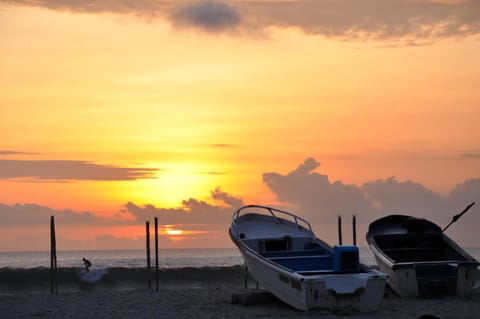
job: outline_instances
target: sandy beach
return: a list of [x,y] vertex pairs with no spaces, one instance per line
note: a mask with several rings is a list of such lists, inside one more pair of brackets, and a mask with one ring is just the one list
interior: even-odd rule
[[418,318],[423,315],[427,314],[436,316],[440,318],[461,318],[470,319],[477,318],[480,311],[480,294],[476,293],[468,297],[447,297],[439,299],[420,299],[414,298],[402,299],[387,290],[379,311],[367,314],[343,312],[334,314],[324,310],[316,310],[308,312],[300,312],[286,305],[267,293],[260,294],[256,302],[248,305],[232,303],[232,295],[256,291],[251,290],[228,288],[217,289],[163,289],[159,291],[144,289],[116,291],[91,291],[64,293],[54,295],[47,293],[33,293],[5,294],[0,296],[0,318],[6,318],[158,318],[256,318],[346,318]]

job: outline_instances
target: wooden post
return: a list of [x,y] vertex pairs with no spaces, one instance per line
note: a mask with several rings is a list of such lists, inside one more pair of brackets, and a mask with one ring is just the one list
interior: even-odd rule
[[54,220],[54,216],[51,216],[50,221],[50,225],[51,253],[51,293],[54,294],[58,294],[57,270],[57,264],[56,245],[55,224]]
[[339,241],[339,245],[342,245],[342,219],[341,215],[338,215],[338,233]]
[[246,263],[244,263],[244,271],[245,269],[244,276],[244,288],[247,289],[248,287],[248,269]]
[[150,228],[149,221],[146,221],[146,248],[147,266],[148,284],[148,288],[151,289],[151,265],[150,238]]
[[159,291],[159,269],[158,250],[158,217],[155,217],[155,269],[156,287],[156,291]]
[[353,245],[356,246],[356,215],[353,215],[352,221],[353,239]]

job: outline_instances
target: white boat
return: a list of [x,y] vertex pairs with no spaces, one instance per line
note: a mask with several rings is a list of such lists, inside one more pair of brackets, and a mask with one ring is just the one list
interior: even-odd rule
[[248,205],[239,209],[234,213],[232,222],[229,232],[232,240],[238,247],[244,259],[249,272],[260,285],[281,300],[293,307],[303,311],[316,308],[335,310],[345,309],[362,312],[371,312],[377,310],[381,302],[384,292],[386,275],[378,270],[368,268],[359,263],[359,255],[357,246],[340,246],[332,247],[316,237],[309,223],[299,216],[274,208],[256,205]]
[[387,284],[401,297],[440,297],[450,295],[464,296],[469,294],[475,284],[477,273],[478,262],[470,255],[442,232],[439,226],[425,219],[402,215],[391,215],[379,219],[371,223],[367,235],[367,241],[374,255],[380,270],[388,274]]

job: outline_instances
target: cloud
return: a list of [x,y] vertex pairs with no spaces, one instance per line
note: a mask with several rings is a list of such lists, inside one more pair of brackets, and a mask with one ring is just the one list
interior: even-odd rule
[[157,17],[167,11],[169,11],[174,1],[152,0],[140,0],[130,1],[108,0],[85,1],[79,0],[37,0],[33,1],[29,0],[12,0],[8,2],[27,6],[44,7],[52,10],[63,11],[69,11],[77,13],[110,13],[132,15],[148,18],[152,18]]
[[472,152],[467,152],[462,154],[462,158],[463,157],[469,158],[476,159],[480,158],[480,151],[470,151]]
[[408,180],[404,182],[400,182],[394,176],[383,180],[381,179],[363,184],[362,188],[371,200],[379,204],[378,210],[386,212],[394,212],[398,213],[405,212],[421,212],[424,214],[441,214],[442,209],[445,205],[446,199],[440,195],[432,191],[427,189],[422,185]]
[[0,150],[0,156],[5,155],[3,156],[14,155],[37,155],[38,153],[25,152],[9,150]]
[[14,160],[0,159],[0,179],[13,179],[24,178],[30,181],[43,181],[88,180],[107,181],[130,180],[134,180],[146,178],[152,178],[154,173],[159,169],[151,168],[130,168],[102,165],[84,161],[62,160]]
[[137,225],[142,224],[147,220],[152,220],[157,215],[159,219],[159,224],[167,225],[170,224],[219,224],[223,225],[230,221],[234,211],[244,205],[243,200],[223,191],[219,187],[211,192],[211,197],[215,204],[211,204],[203,201],[192,198],[182,201],[182,207],[178,208],[167,208],[157,207],[151,204],[140,206],[129,201],[117,214],[112,217],[100,217],[90,212],[81,212],[69,209],[65,209],[61,210],[35,204],[19,204],[9,205],[0,203],[0,219],[3,225],[44,225],[49,222],[50,216],[54,215],[57,221],[62,224],[79,226],[100,225]]
[[[426,218],[442,226],[448,224],[452,216],[458,213],[471,202],[478,201],[480,194],[480,178],[472,178],[457,185],[447,194],[441,195],[412,180],[400,181],[393,177],[366,182],[362,185],[349,185],[339,181],[332,182],[327,175],[316,172],[321,168],[321,164],[313,158],[308,158],[295,169],[286,174],[272,172],[263,174],[264,182],[277,198],[278,202],[275,206],[300,215],[316,225],[318,236],[331,243],[336,239],[336,220],[339,213],[347,219],[353,214],[357,215],[358,234],[365,233],[369,223],[377,218],[391,214],[405,214]],[[0,204],[0,215],[2,235],[7,229],[15,238],[14,229],[24,229],[24,233],[31,227],[36,227],[44,232],[48,232],[48,222],[51,215],[55,215],[60,232],[71,226],[77,229],[81,227],[143,225],[146,220],[152,221],[156,215],[160,225],[172,225],[186,231],[181,236],[164,240],[162,247],[224,247],[230,244],[227,232],[234,211],[245,204],[243,199],[217,188],[211,191],[211,202],[192,198],[182,201],[180,208],[167,208],[151,204],[139,205],[132,202],[127,202],[115,216],[107,218],[97,216],[90,212],[81,212],[67,209],[58,210],[34,204],[18,204],[12,205]],[[93,248],[142,247],[142,239],[117,237],[107,233],[95,234],[88,242],[65,238],[61,240],[63,247],[70,249],[81,247]],[[448,230],[449,235],[460,243],[475,246],[479,245],[478,236],[473,236],[480,225],[480,202],[455,225]],[[0,244],[0,248],[34,249],[27,240],[19,239],[18,243],[10,241]],[[48,235],[43,234],[43,241],[48,241]],[[359,244],[364,244],[361,234]]]
[[330,182],[328,176],[317,173],[312,171],[321,165],[312,158],[308,158],[296,169],[286,175],[282,175],[278,173],[264,173],[263,180],[280,202],[289,203],[297,207],[300,212],[312,218],[313,222],[331,222],[336,220],[337,214],[370,214],[375,211],[375,208],[359,187],[352,185],[346,185],[339,181],[334,182]]
[[8,205],[0,203],[0,218],[2,225],[48,225],[51,216],[55,216],[57,223],[68,225],[96,225],[102,222],[106,224],[107,220],[96,216],[90,212],[80,212],[68,209],[63,210],[59,210],[35,204],[20,204]]
[[[320,167],[320,163],[310,157],[292,171],[285,175],[278,173],[267,173],[263,175],[264,182],[274,194],[279,202],[280,208],[284,208],[298,214],[317,226],[317,234],[331,244],[336,244],[337,232],[336,228],[337,214],[340,213],[347,221],[353,214],[357,215],[357,234],[363,234],[367,232],[369,224],[376,219],[391,214],[402,214],[415,216],[428,219],[442,227],[447,225],[453,216],[459,213],[469,204],[480,199],[480,178],[473,178],[459,184],[446,195],[435,193],[419,183],[407,180],[402,182],[393,177],[367,182],[360,186],[346,185],[339,181],[330,183],[329,177],[313,171]],[[477,233],[480,226],[480,203],[476,204],[455,226],[448,229],[448,235],[460,244],[469,247],[478,247],[480,244],[478,236],[471,236]],[[361,245],[366,245],[364,237],[360,235],[357,242]],[[350,233],[348,230],[345,238],[349,240]]]
[[[480,195],[480,178],[471,179],[459,184],[448,195],[442,195],[434,192],[419,183],[408,180],[403,182],[399,181],[394,177],[367,182],[360,186],[346,185],[339,181],[331,182],[327,176],[313,171],[321,166],[314,158],[308,158],[294,170],[285,175],[278,173],[266,173],[263,177],[264,182],[282,204],[293,206],[297,207],[300,212],[315,223],[334,223],[337,214],[348,215],[356,214],[362,216],[364,220],[372,221],[378,217],[390,214],[404,214],[418,216],[445,223],[449,221],[452,216],[460,211],[468,204],[479,199]],[[480,215],[476,214],[471,217],[476,225],[480,225]]]
[[276,3],[256,2],[257,13],[266,18],[265,24],[287,27],[296,27],[309,34],[317,34],[329,37],[339,37],[347,40],[351,39],[368,40],[394,40],[415,43],[434,40],[441,38],[462,37],[480,33],[480,7],[478,1],[455,3],[437,3],[429,1],[391,0],[341,0],[328,0],[312,1],[306,0],[304,1],[293,1]]
[[470,179],[460,184],[457,184],[454,189],[451,190],[448,196],[448,198],[451,204],[449,208],[454,209],[460,207],[465,204],[474,201],[478,201],[480,197],[480,178],[475,179]]
[[218,144],[209,144],[210,147],[217,148],[232,148],[237,146],[233,144],[220,143],[216,143]]
[[168,19],[173,26],[193,28],[215,33],[237,29],[242,29],[248,32],[261,32],[271,27],[296,28],[307,34],[318,35],[346,40],[377,41],[386,41],[406,45],[422,44],[445,38],[459,38],[480,34],[480,5],[479,0],[452,2],[421,0],[414,1],[408,0],[295,0],[290,1],[240,0],[234,2],[220,1],[150,1],[146,0],[128,1],[99,0],[94,2],[67,0],[40,0],[36,1],[16,0],[10,2],[24,5],[45,7],[56,10],[67,10],[84,13],[98,13],[111,12],[119,14],[128,14],[153,19],[159,18]]
[[239,14],[233,6],[221,2],[211,1],[202,1],[198,2],[194,2],[183,5],[175,9],[170,16],[173,24],[182,27],[187,27],[198,28],[210,32],[219,32],[233,29],[241,24],[241,20]]
[[224,203],[229,207],[233,209],[237,209],[244,205],[243,200],[240,198],[235,197],[227,193],[220,190],[220,187],[218,187],[213,191],[211,193],[213,199]]
[[192,198],[182,201],[182,208],[167,208],[157,207],[151,204],[147,204],[143,206],[139,206],[129,201],[124,207],[119,216],[128,216],[137,221],[151,220],[156,216],[160,224],[217,224],[228,225],[235,210],[243,205],[243,199],[235,197],[216,188],[211,194],[212,199],[216,201],[219,205],[214,205],[203,201]]

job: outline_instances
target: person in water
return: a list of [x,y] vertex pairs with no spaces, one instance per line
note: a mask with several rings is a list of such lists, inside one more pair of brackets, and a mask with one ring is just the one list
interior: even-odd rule
[[92,265],[90,261],[85,258],[83,258],[83,261],[87,272],[89,272],[89,267]]

